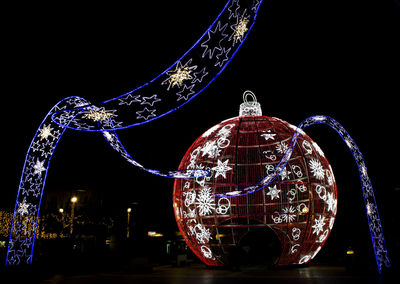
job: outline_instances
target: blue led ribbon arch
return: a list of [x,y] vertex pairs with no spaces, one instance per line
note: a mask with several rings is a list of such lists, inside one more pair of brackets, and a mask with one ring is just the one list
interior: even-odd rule
[[42,196],[47,174],[52,156],[59,141],[67,128],[82,131],[101,132],[112,148],[118,152],[131,164],[150,173],[166,177],[177,178],[193,178],[209,173],[200,169],[181,171],[164,171],[148,169],[137,162],[132,157],[124,148],[115,131],[121,129],[147,123],[164,116],[180,108],[190,101],[208,87],[225,68],[243,44],[254,24],[262,0],[229,0],[216,19],[201,37],[186,53],[167,69],[149,82],[127,93],[95,105],[79,97],[70,97],[62,100],[53,107],[42,122],[33,138],[27,153],[20,181],[11,229],[6,261],[6,265],[31,264],[32,260],[36,230]]
[[[213,82],[218,75],[222,72],[240,48],[247,37],[255,22],[262,0],[230,0],[225,6],[213,23],[194,45],[180,58],[163,72],[149,82],[123,95],[105,101],[94,106],[84,106],[80,108],[82,110],[68,125],[64,123],[65,117],[69,117],[74,110],[63,110],[53,115],[53,120],[65,127],[77,130],[91,131],[117,130],[150,122],[166,115],[180,108],[193,99]],[[90,114],[97,110],[110,120],[104,122],[101,126],[91,120]]]
[[265,187],[273,181],[285,168],[291,156],[297,141],[297,139],[304,129],[312,125],[319,124],[324,124],[329,126],[337,132],[349,148],[357,164],[360,178],[368,223],[371,235],[372,243],[376,259],[377,266],[380,274],[383,267],[391,268],[390,262],[387,251],[381,223],[375,198],[371,181],[367,173],[367,168],[363,157],[357,145],[342,125],[332,118],[328,116],[320,115],[316,115],[308,118],[302,121],[296,129],[291,140],[290,145],[280,161],[272,172],[255,185],[222,194],[215,194],[215,196],[222,197],[235,197],[253,193]]

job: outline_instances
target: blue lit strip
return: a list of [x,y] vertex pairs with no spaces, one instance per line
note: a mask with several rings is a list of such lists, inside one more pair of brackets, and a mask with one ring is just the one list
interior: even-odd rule
[[354,141],[342,125],[332,118],[324,115],[319,115],[307,118],[300,123],[292,137],[290,146],[279,163],[278,163],[273,172],[264,178],[255,185],[222,194],[214,194],[218,197],[235,197],[249,194],[257,191],[265,187],[275,180],[276,178],[286,166],[291,156],[297,141],[297,139],[303,130],[309,126],[316,124],[324,124],[329,126],[337,132],[349,148],[357,164],[362,188],[363,195],[372,243],[376,259],[377,266],[380,274],[383,267],[391,267],[387,251],[381,223],[375,198],[371,182],[367,172],[366,164],[359,149]]
[[68,125],[63,124],[63,117],[68,116],[68,112],[73,112],[77,109],[63,110],[53,115],[53,120],[63,126],[71,129],[91,132],[122,129],[147,123],[171,113],[185,105],[199,94],[220,75],[241,47],[253,26],[262,1],[254,0],[233,0],[228,2],[213,23],[193,46],[180,58],[172,65],[149,82],[123,95],[105,101],[95,105],[110,114],[113,124],[102,124],[102,128],[86,117],[92,106],[86,106],[78,108],[83,111]]
[[34,243],[42,196],[46,178],[52,156],[61,137],[67,128],[86,131],[101,132],[112,148],[116,151],[130,163],[139,168],[153,174],[165,177],[178,178],[192,178],[207,175],[207,171],[196,169],[181,171],[164,171],[147,169],[133,159],[123,146],[115,131],[121,129],[144,124],[164,116],[178,109],[190,101],[199,94],[220,75],[242,45],[254,24],[262,0],[232,0],[227,2],[224,8],[213,23],[193,46],[180,58],[166,70],[149,82],[121,96],[106,101],[96,106],[79,97],[69,97],[56,104],[50,111],[42,122],[29,147],[23,169],[16,201],[10,235],[6,261],[6,265],[32,264]]
[[[66,128],[54,123],[51,118],[52,115],[60,110],[69,108],[75,104],[81,98],[73,97],[68,97],[55,105],[46,116],[40,125],[31,143],[27,153],[22,173],[14,211],[7,254],[6,261],[6,265],[28,264],[32,263],[33,250],[42,196],[48,170],[53,153]],[[71,118],[75,117],[72,114]]]

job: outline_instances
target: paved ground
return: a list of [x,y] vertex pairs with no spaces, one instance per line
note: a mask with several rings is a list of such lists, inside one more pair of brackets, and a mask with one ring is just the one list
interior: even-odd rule
[[365,284],[374,283],[398,283],[399,279],[383,278],[379,277],[372,272],[347,272],[344,267],[322,266],[324,265],[287,269],[269,270],[261,266],[240,268],[242,269],[236,272],[225,270],[208,269],[203,265],[195,264],[190,266],[177,268],[178,267],[164,266],[154,267],[152,273],[102,273],[90,275],[80,275],[68,276],[56,275],[47,280],[43,280],[39,283],[46,284],[66,284],[70,283],[79,284],[104,283],[173,283],[175,284],[188,283],[192,284],[203,283],[211,284],[216,283],[227,283],[231,284],[240,283],[289,283],[322,283],[326,284],[333,283],[339,284],[348,283],[361,283]]

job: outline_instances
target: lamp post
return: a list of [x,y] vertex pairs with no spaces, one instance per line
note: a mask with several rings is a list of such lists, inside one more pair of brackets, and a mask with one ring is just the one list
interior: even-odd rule
[[78,200],[76,196],[73,196],[71,199],[71,204],[72,202],[71,209],[71,218],[70,231],[70,235],[72,235],[73,231],[73,226],[74,216],[75,204],[77,201]]
[[127,208],[127,239],[129,239],[130,235],[130,215],[132,210],[131,208]]

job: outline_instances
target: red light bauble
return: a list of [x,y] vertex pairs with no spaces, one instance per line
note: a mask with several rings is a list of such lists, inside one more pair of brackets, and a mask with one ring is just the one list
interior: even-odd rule
[[225,193],[253,185],[270,173],[281,159],[288,148],[296,127],[280,119],[261,115],[261,109],[256,109],[257,102],[247,102],[240,116],[226,120],[212,127],[196,140],[182,159],[179,170],[190,169],[205,169],[209,171],[208,176],[191,179],[175,179],[173,195],[173,202],[177,224],[186,242],[193,252],[207,265],[219,266],[228,264],[229,253],[250,233],[256,231],[273,231],[280,242],[280,256],[275,261],[276,265],[302,264],[311,260],[321,249],[332,229],[336,214],[337,202],[337,189],[332,169],[319,146],[304,132],[300,134],[290,159],[285,168],[273,182],[257,192],[237,197],[217,197],[213,194]]

